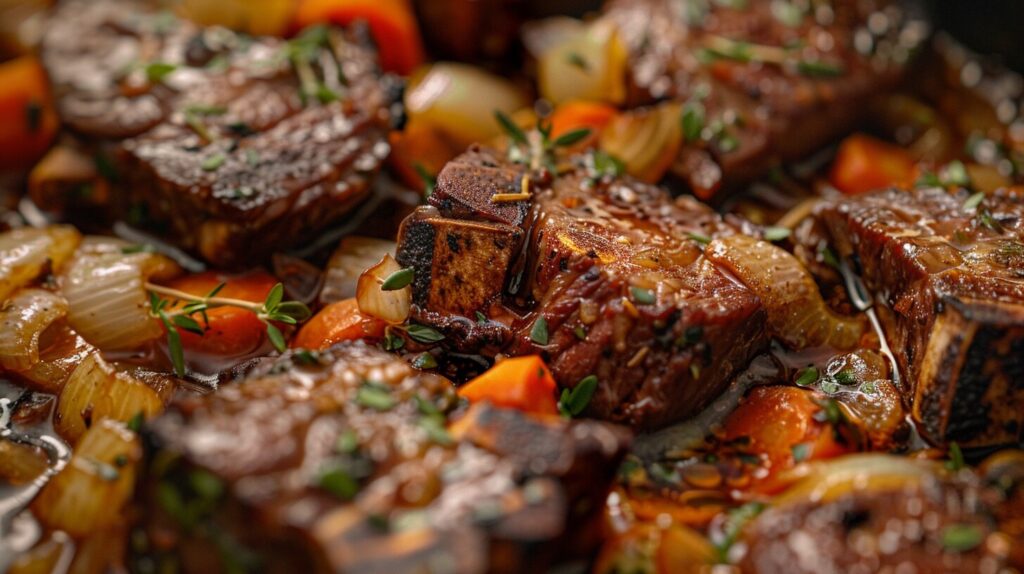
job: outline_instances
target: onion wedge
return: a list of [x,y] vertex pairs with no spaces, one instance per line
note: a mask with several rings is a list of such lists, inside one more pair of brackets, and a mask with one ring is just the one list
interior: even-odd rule
[[395,259],[388,253],[375,265],[364,272],[358,280],[357,295],[357,300],[360,312],[392,324],[401,323],[408,318],[411,308],[411,286],[407,285],[397,289],[385,290],[385,283],[393,274],[403,270]]
[[26,285],[48,271],[58,272],[75,250],[81,239],[81,235],[72,226],[58,225],[45,228],[23,228],[0,233],[0,301],[5,300],[21,287]]
[[846,317],[833,312],[824,301],[811,275],[793,255],[775,245],[747,236],[737,235],[714,240],[707,248],[706,255],[709,260],[729,270],[762,300],[768,315],[768,322],[774,336],[790,347],[797,350],[809,347],[828,346],[841,350],[849,350],[856,346],[868,327],[863,317]]
[[60,296],[42,289],[26,289],[16,293],[0,311],[0,365],[5,369],[15,371],[25,371],[36,365],[40,361],[39,344],[41,334],[54,323],[65,316],[68,309],[67,302]]

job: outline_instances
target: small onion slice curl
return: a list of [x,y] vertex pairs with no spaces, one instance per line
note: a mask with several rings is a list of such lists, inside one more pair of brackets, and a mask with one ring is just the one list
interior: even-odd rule
[[65,263],[74,252],[81,240],[81,235],[74,227],[65,225],[56,225],[43,228],[22,228],[0,233],[0,303],[19,289],[34,280],[47,271],[59,272]]
[[760,298],[767,312],[769,326],[773,334],[786,345],[796,350],[812,347],[827,346],[840,350],[849,350],[856,346],[868,327],[863,317],[845,317],[831,310],[824,301],[812,276],[793,255],[776,245],[747,236],[737,235],[714,240],[707,248],[706,256],[713,262],[728,269]]
[[378,263],[364,272],[358,280],[357,293],[357,303],[361,312],[389,323],[396,324],[403,322],[408,318],[411,308],[411,286],[406,286],[400,289],[388,291],[383,290],[384,281],[395,272],[401,270],[401,266],[390,254],[386,254]]
[[57,294],[41,289],[24,289],[15,294],[0,311],[0,366],[10,371],[25,371],[35,366],[40,360],[39,345],[40,337],[44,331],[67,314],[68,308],[67,302]]

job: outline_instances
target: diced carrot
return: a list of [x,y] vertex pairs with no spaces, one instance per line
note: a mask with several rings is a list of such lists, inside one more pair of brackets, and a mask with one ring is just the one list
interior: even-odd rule
[[617,113],[617,109],[607,104],[585,101],[572,101],[558,106],[551,115],[550,119],[552,128],[551,137],[556,138],[575,130],[583,128],[591,129],[592,135],[595,139]]
[[385,322],[361,313],[355,298],[335,302],[321,310],[302,327],[292,342],[292,347],[316,350],[321,350],[341,341],[368,339],[379,339],[384,336]]
[[831,183],[842,192],[848,194],[858,194],[884,188],[906,186],[912,183],[915,166],[913,160],[906,150],[864,134],[854,134],[844,140],[840,146],[830,174]]
[[27,169],[43,155],[53,140],[60,123],[53,107],[45,72],[36,57],[25,56],[0,65],[0,169]]
[[496,406],[518,409],[527,412],[538,414],[557,414],[558,410],[555,395],[557,384],[544,362],[539,356],[532,355],[503,360],[459,389],[458,394],[472,402],[488,401]]
[[835,438],[835,429],[818,415],[823,409],[814,399],[815,395],[812,391],[796,387],[780,386],[767,386],[754,388],[724,423],[724,441],[733,442],[744,438],[749,439],[749,453],[766,456],[770,475],[776,475],[781,471],[791,468],[803,460],[826,459],[848,452],[849,448],[838,443]]
[[[210,321],[203,335],[178,329],[185,352],[199,353],[209,357],[241,357],[258,351],[264,343],[266,327],[252,311],[235,307],[219,307],[207,311],[206,316]],[[206,272],[180,277],[167,285],[171,288],[201,296],[208,294],[222,282],[226,285],[215,295],[220,298],[238,299],[258,303],[263,301],[278,280],[265,272],[255,272],[239,276],[224,275],[214,272]],[[194,318],[205,328],[207,324],[198,313]]]
[[313,24],[326,22],[345,25],[361,20],[367,23],[377,44],[383,69],[403,75],[408,75],[424,61],[424,51],[421,36],[413,9],[409,0],[301,0],[295,13],[294,28],[300,29]]

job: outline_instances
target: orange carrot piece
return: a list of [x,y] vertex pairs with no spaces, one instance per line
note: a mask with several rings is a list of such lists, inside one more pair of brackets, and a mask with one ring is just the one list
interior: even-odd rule
[[896,146],[863,134],[854,134],[844,140],[840,146],[830,174],[830,179],[834,187],[847,194],[858,194],[885,188],[906,186],[913,182],[914,162],[908,152]]
[[496,406],[518,409],[529,413],[554,415],[558,413],[557,402],[555,395],[557,384],[544,362],[539,356],[532,355],[523,357],[511,358],[500,361],[491,368],[459,389],[459,395],[473,402],[487,401]]
[[321,350],[342,341],[368,339],[379,339],[384,336],[385,322],[361,313],[355,298],[335,302],[321,310],[302,327],[292,342],[292,347],[316,350]]
[[52,104],[48,82],[44,71],[37,58],[29,55],[0,64],[0,169],[27,169],[46,152],[54,138],[60,123]]

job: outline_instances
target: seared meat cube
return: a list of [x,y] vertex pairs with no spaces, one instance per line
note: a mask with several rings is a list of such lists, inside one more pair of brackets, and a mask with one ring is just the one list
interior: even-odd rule
[[[737,232],[711,210],[687,197],[674,200],[657,187],[595,173],[592,156],[577,158],[577,167],[550,181],[530,181],[524,166],[510,162],[494,151],[474,148],[448,165],[440,175],[429,204],[407,219],[400,232],[397,260],[416,269],[413,287],[414,317],[447,333],[448,344],[461,352],[543,354],[562,387],[571,387],[592,374],[601,383],[589,406],[588,414],[646,429],[656,428],[696,413],[721,391],[733,375],[767,344],[765,317],[757,296],[703,257],[705,237]],[[519,192],[526,186],[533,192],[526,200],[505,203],[495,201],[494,194]]]
[[272,38],[248,38],[220,28],[203,29],[145,3],[116,0],[61,2],[46,32],[42,48],[44,62],[53,84],[62,121],[86,140],[113,152],[125,202],[147,211],[152,231],[161,226],[177,242],[218,266],[239,266],[301,241],[349,211],[367,195],[370,181],[388,150],[386,100],[373,49],[353,31],[319,29],[293,42]]
[[400,358],[360,343],[341,345],[319,354],[299,350],[241,382],[207,396],[180,401],[152,425],[148,475],[139,491],[149,520],[145,526],[149,548],[138,560],[175,556],[185,572],[208,572],[257,567],[264,572],[424,572],[540,571],[593,550],[595,529],[614,472],[630,441],[627,431],[604,423],[533,419],[516,411],[501,411],[485,405],[474,407],[447,432],[445,414],[458,404],[453,385],[441,376],[416,371]]
[[713,197],[720,190],[762,175],[774,162],[792,160],[811,153],[851,129],[866,116],[868,99],[893,87],[899,81],[912,54],[929,33],[925,21],[908,16],[900,2],[841,0],[808,8],[768,1],[736,3],[662,0],[613,0],[607,5],[605,18],[614,23],[629,54],[626,105],[633,106],[668,99],[686,102],[692,111],[692,125],[701,132],[689,138],[671,171],[704,200]]
[[940,464],[875,454],[850,456],[831,461],[779,498],[775,506],[761,513],[745,532],[747,549],[740,566],[742,571],[750,574],[799,573],[826,574],[859,571],[896,571],[909,564],[918,572],[944,573],[998,571],[1007,565],[1007,552],[1016,544],[1002,533],[998,533],[995,514],[996,492],[985,487],[967,471],[953,477],[944,475]]
[[838,253],[853,258],[879,305],[884,329],[903,373],[913,417],[929,440],[980,446],[1015,442],[1024,435],[1024,202],[1017,192],[1000,192],[981,201],[962,190],[954,194],[938,188],[886,191],[828,202],[817,213],[828,228]]

